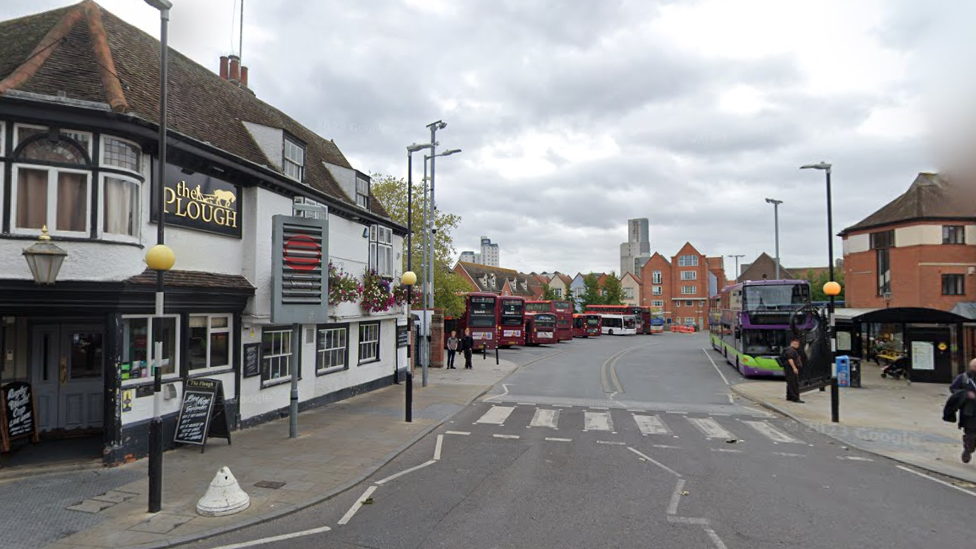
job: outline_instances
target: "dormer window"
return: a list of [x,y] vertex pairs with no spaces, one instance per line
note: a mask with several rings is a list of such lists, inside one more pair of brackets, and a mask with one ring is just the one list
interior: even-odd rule
[[356,182],[356,201],[357,205],[365,209],[369,210],[370,188],[370,180],[357,175]]
[[304,145],[292,138],[286,135],[284,139],[283,171],[285,175],[299,182],[303,182],[305,159],[305,149]]

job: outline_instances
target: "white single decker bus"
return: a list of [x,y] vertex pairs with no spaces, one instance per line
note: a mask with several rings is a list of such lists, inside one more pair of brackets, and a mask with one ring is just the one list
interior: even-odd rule
[[602,314],[602,334],[613,335],[636,335],[637,331],[637,318],[633,315],[607,314]]

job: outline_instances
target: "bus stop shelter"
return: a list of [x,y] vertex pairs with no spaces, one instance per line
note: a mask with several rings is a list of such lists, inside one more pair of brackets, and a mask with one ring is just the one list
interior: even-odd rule
[[966,363],[964,352],[964,325],[971,320],[958,314],[936,309],[903,307],[899,308],[860,309],[836,309],[837,355],[848,355],[880,363],[891,362],[902,357],[910,358],[912,368],[911,379],[919,382],[950,383],[955,375],[963,370]]

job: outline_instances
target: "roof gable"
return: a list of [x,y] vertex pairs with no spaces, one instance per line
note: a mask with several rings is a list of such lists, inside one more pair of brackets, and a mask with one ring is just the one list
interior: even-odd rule
[[[775,279],[776,263],[775,259],[769,256],[767,253],[763,252],[753,261],[737,279],[740,282],[744,281],[759,280],[767,279],[771,280]],[[791,280],[795,278],[788,269],[780,267],[780,280]]]
[[976,219],[976,208],[971,196],[967,196],[967,191],[959,184],[938,174],[922,172],[918,175],[907,191],[858,223],[843,230],[841,235],[854,231],[924,219]]

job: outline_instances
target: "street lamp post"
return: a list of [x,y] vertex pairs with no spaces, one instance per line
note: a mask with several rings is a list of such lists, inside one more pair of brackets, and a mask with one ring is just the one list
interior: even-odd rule
[[778,207],[784,201],[768,198],[764,200],[774,206],[775,245],[775,259],[776,257],[775,276],[776,280],[780,280],[780,261],[779,238]]
[[735,276],[734,281],[737,282],[739,277],[739,258],[744,257],[744,254],[729,254],[727,257],[734,258],[735,262]]
[[[412,154],[431,147],[431,144],[419,144],[415,143],[407,147],[408,159],[408,202],[407,223],[408,227],[407,240],[407,272],[413,272],[412,267]],[[414,340],[413,335],[414,331],[409,305],[412,301],[412,290],[413,286],[416,282],[416,274],[414,274],[412,283],[407,285],[408,321],[408,325],[410,328],[411,344],[414,351],[411,355],[411,360],[417,351]]]
[[[431,342],[428,327],[428,315],[427,310],[433,311],[433,269],[432,221],[433,209],[430,205],[433,201],[433,189],[435,177],[436,139],[436,131],[446,128],[447,124],[439,120],[427,125],[430,132],[430,157],[425,157],[425,186],[426,184],[426,160],[430,158],[430,174],[431,202],[427,204],[428,212],[425,228],[425,233],[427,241],[429,260],[429,267],[425,264],[424,290],[423,295],[427,300],[423,322],[425,335],[424,339],[426,352],[422,364],[422,387],[426,387],[428,383],[428,372],[430,357]],[[426,295],[430,290],[430,297]]]
[[[408,363],[405,376],[405,422],[412,422],[413,378],[411,365]],[[407,286],[408,290],[408,296],[410,295],[412,287],[416,283],[417,279],[416,274],[409,270],[404,272],[401,278],[401,284]],[[410,321],[410,302],[408,298],[407,303],[407,314],[408,324]]]
[[161,416],[162,380],[161,356],[162,352],[162,319],[164,311],[164,273],[172,267],[175,261],[173,251],[164,245],[165,225],[164,194],[163,190],[166,159],[167,111],[167,77],[168,65],[167,61],[169,12],[173,4],[168,0],[145,0],[147,4],[160,11],[160,69],[158,154],[155,192],[157,215],[157,244],[146,253],[147,266],[156,271],[155,321],[153,338],[154,344],[154,390],[153,418],[150,424],[149,459],[149,512],[153,513],[161,511],[162,489],[162,420]]
[[[813,169],[825,171],[826,179],[827,221],[828,238],[829,272],[829,280],[827,284],[835,284],[833,241],[834,237],[832,226],[832,212],[831,179],[832,165],[822,161],[820,163],[801,166],[800,169]],[[835,298],[839,293],[839,283],[837,286],[838,291],[834,293],[829,292],[828,312],[830,329],[831,355],[831,361],[836,353],[835,315]]]

